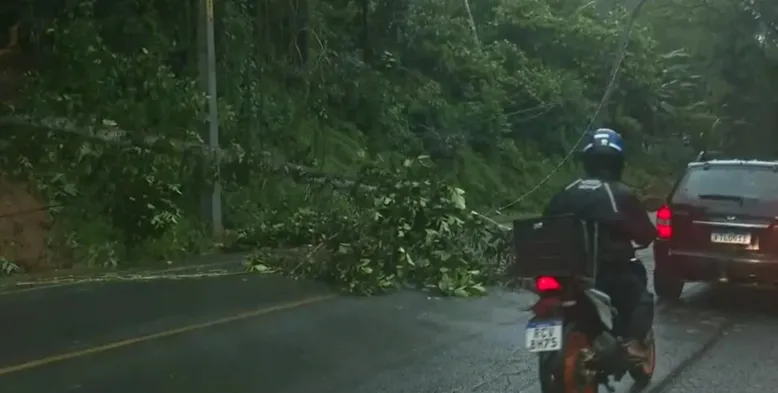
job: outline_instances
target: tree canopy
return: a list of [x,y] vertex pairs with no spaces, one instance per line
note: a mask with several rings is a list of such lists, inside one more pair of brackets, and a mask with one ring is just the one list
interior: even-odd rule
[[[68,263],[115,265],[137,258],[169,258],[203,251],[215,245],[204,235],[200,196],[202,187],[217,176],[224,185],[226,237],[218,247],[308,247],[283,259],[263,251],[254,258],[254,269],[321,278],[365,294],[407,283],[459,294],[479,292],[505,262],[505,238],[472,212],[535,213],[546,199],[575,176],[577,164],[572,151],[589,123],[618,129],[630,148],[626,182],[643,192],[663,193],[695,151],[705,148],[743,155],[771,157],[777,153],[775,104],[778,6],[765,0],[649,0],[636,12],[637,2],[565,0],[414,0],[228,0],[216,2],[215,15],[222,163],[218,172],[204,163],[201,133],[205,123],[205,100],[199,56],[202,30],[200,2],[193,0],[175,3],[156,0],[23,1],[2,13],[9,45],[1,53],[3,114],[26,121],[2,123],[0,164],[5,181],[24,182],[49,210],[53,222],[46,241]],[[615,83],[599,111],[600,103],[618,65]],[[13,262],[34,269],[34,261]]]

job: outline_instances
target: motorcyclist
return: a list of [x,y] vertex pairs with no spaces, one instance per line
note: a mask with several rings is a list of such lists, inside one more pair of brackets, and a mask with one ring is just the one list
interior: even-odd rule
[[585,176],[572,182],[554,196],[544,210],[544,216],[574,214],[582,219],[600,223],[599,264],[595,287],[609,295],[618,314],[614,324],[614,331],[625,338],[625,347],[630,356],[640,358],[647,353],[641,344],[653,322],[653,295],[646,289],[646,271],[643,265],[632,260],[636,254],[633,242],[641,246],[649,246],[656,237],[656,229],[650,220],[646,209],[629,187],[620,181],[625,163],[625,148],[621,137],[615,130],[600,128],[590,134],[582,150],[582,156]]

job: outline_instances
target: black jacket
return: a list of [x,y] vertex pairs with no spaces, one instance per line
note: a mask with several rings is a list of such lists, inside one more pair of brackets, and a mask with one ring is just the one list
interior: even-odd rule
[[648,246],[656,239],[656,229],[641,202],[628,186],[620,182],[599,180],[594,178],[580,178],[570,184],[552,198],[544,210],[543,215],[548,216],[567,214],[574,214],[584,220],[590,220],[600,223],[600,260],[604,262],[628,260],[634,256],[633,242],[641,246]]

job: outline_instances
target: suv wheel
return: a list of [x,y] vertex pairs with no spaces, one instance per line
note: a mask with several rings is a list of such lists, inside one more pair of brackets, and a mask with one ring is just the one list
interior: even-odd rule
[[674,302],[679,299],[685,283],[683,279],[670,274],[661,274],[656,271],[654,273],[654,291],[660,300]]

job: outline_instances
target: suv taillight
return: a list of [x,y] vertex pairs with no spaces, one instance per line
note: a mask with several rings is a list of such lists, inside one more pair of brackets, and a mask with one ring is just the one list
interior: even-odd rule
[[666,240],[672,238],[672,212],[668,205],[664,205],[657,211],[656,216],[656,224],[658,236],[661,239]]

